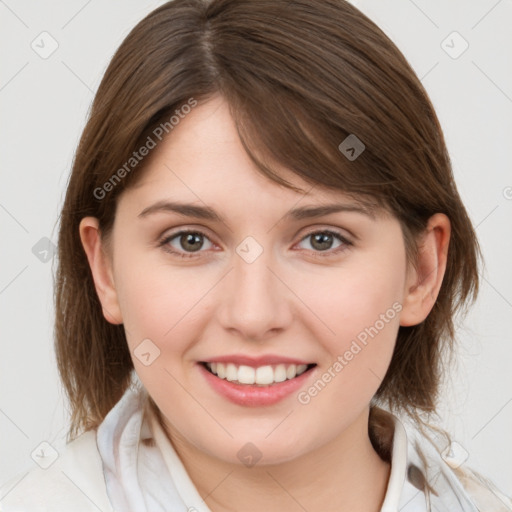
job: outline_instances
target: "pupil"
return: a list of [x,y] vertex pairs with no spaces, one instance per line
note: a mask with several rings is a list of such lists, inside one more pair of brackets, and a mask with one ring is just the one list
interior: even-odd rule
[[[193,251],[197,251],[200,247],[201,237],[201,235],[192,233],[189,233],[182,236],[182,241],[184,237],[185,243],[183,244],[182,242],[182,247],[185,249],[189,249]],[[196,245],[192,245],[195,241]]]
[[[313,238],[315,243],[318,242],[320,243],[320,247],[316,247],[322,250],[329,249],[332,242],[332,235],[325,233],[319,233],[313,236]],[[322,245],[322,244],[327,244],[323,246]],[[314,243],[313,246],[315,246]]]

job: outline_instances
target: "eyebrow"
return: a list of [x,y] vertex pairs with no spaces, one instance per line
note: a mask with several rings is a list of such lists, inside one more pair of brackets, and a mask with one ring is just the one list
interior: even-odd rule
[[[157,202],[141,211],[138,217],[143,218],[155,213],[176,213],[183,216],[225,223],[225,219],[212,208],[207,206],[201,206],[184,203],[163,200]],[[345,212],[353,212],[366,215],[374,219],[375,213],[371,207],[361,204],[349,203],[345,204],[341,203],[313,206],[306,206],[293,209],[289,211],[284,215],[284,219],[300,220],[325,216],[332,213]]]

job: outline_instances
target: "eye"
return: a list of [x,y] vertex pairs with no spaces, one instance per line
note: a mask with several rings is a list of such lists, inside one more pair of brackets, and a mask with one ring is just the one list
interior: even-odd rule
[[[157,245],[167,252],[182,258],[194,258],[200,256],[201,250],[204,246],[205,240],[211,245],[205,249],[213,248],[213,244],[205,233],[198,230],[183,230],[164,237]],[[331,256],[347,249],[352,243],[344,236],[340,233],[330,230],[322,230],[312,232],[303,237],[299,244],[311,238],[310,246],[315,256],[324,257]],[[339,245],[332,250],[332,244],[337,240]]]
[[[322,230],[309,233],[300,241],[303,242],[306,240],[311,239],[310,245],[315,253],[321,253],[314,256],[321,256],[319,257],[331,256],[347,249],[347,248],[353,244],[345,237],[341,234],[337,232],[329,230]],[[339,244],[334,250],[332,250],[333,240],[338,240]]]
[[208,240],[213,247],[213,245],[207,236],[200,231],[184,230],[167,236],[160,241],[159,244],[165,251],[184,258],[191,258],[195,257],[195,253],[199,252],[204,243],[204,240]]

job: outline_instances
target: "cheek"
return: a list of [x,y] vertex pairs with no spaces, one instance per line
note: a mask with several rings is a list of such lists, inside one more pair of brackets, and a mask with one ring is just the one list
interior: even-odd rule
[[377,264],[368,258],[366,262],[360,260],[356,264],[337,269],[331,269],[323,274],[318,273],[315,277],[307,280],[301,280],[302,284],[297,288],[297,296],[306,297],[304,301],[308,309],[317,320],[318,328],[316,332],[318,337],[333,347],[341,349],[366,328],[378,323],[378,327],[382,330],[381,315],[385,315],[386,326],[399,323],[397,311],[401,309],[404,281],[403,273],[395,267],[385,268],[382,261]]
[[164,407],[170,403],[185,404],[189,396],[182,390],[190,385],[187,365],[183,365],[183,357],[199,338],[204,327],[201,321],[202,305],[200,301],[209,288],[190,272],[173,270],[168,266],[142,265],[132,266],[133,261],[126,261],[118,265],[119,274],[124,276],[118,288],[118,293],[128,344],[135,369],[140,379],[159,407]]
[[[144,339],[149,338],[162,349],[167,348],[172,339],[172,352],[179,352],[186,339],[194,335],[189,329],[198,327],[202,308],[201,301],[214,283],[211,276],[205,275],[201,278],[201,270],[195,269],[172,268],[170,265],[156,264],[148,258],[125,258],[117,263],[117,273],[120,278],[116,282],[117,293],[129,344],[132,349]],[[183,330],[188,330],[185,337]]]
[[[339,270],[336,275],[318,276],[307,285],[303,284],[300,293],[307,298],[309,309],[315,313],[315,319],[310,324],[316,338],[328,356],[322,362],[323,367],[319,376],[321,381],[310,393],[319,395],[319,401],[330,407],[335,404],[339,413],[345,408],[355,408],[369,401],[378,388],[388,368],[393,352],[399,327],[399,317],[402,306],[404,279],[400,262],[401,254],[390,253],[389,260],[395,258],[398,264],[388,266],[383,258],[377,262],[369,259]],[[323,393],[324,386],[330,390]]]

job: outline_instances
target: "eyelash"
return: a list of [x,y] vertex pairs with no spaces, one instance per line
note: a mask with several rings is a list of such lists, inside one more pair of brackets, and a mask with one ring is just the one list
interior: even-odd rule
[[[169,242],[178,237],[185,234],[197,234],[211,241],[206,234],[199,230],[182,230],[165,237],[158,242],[158,247],[160,247],[166,252],[181,258],[188,259],[197,258],[199,253],[204,251],[199,251],[196,253],[183,253],[170,248]],[[341,246],[333,250],[319,251],[313,251],[314,257],[324,258],[335,255],[349,248],[354,244],[338,232],[326,229],[327,230],[321,230],[313,231],[305,235],[300,241],[301,242],[313,235],[318,234],[326,234],[331,235],[339,240],[342,244]]]

